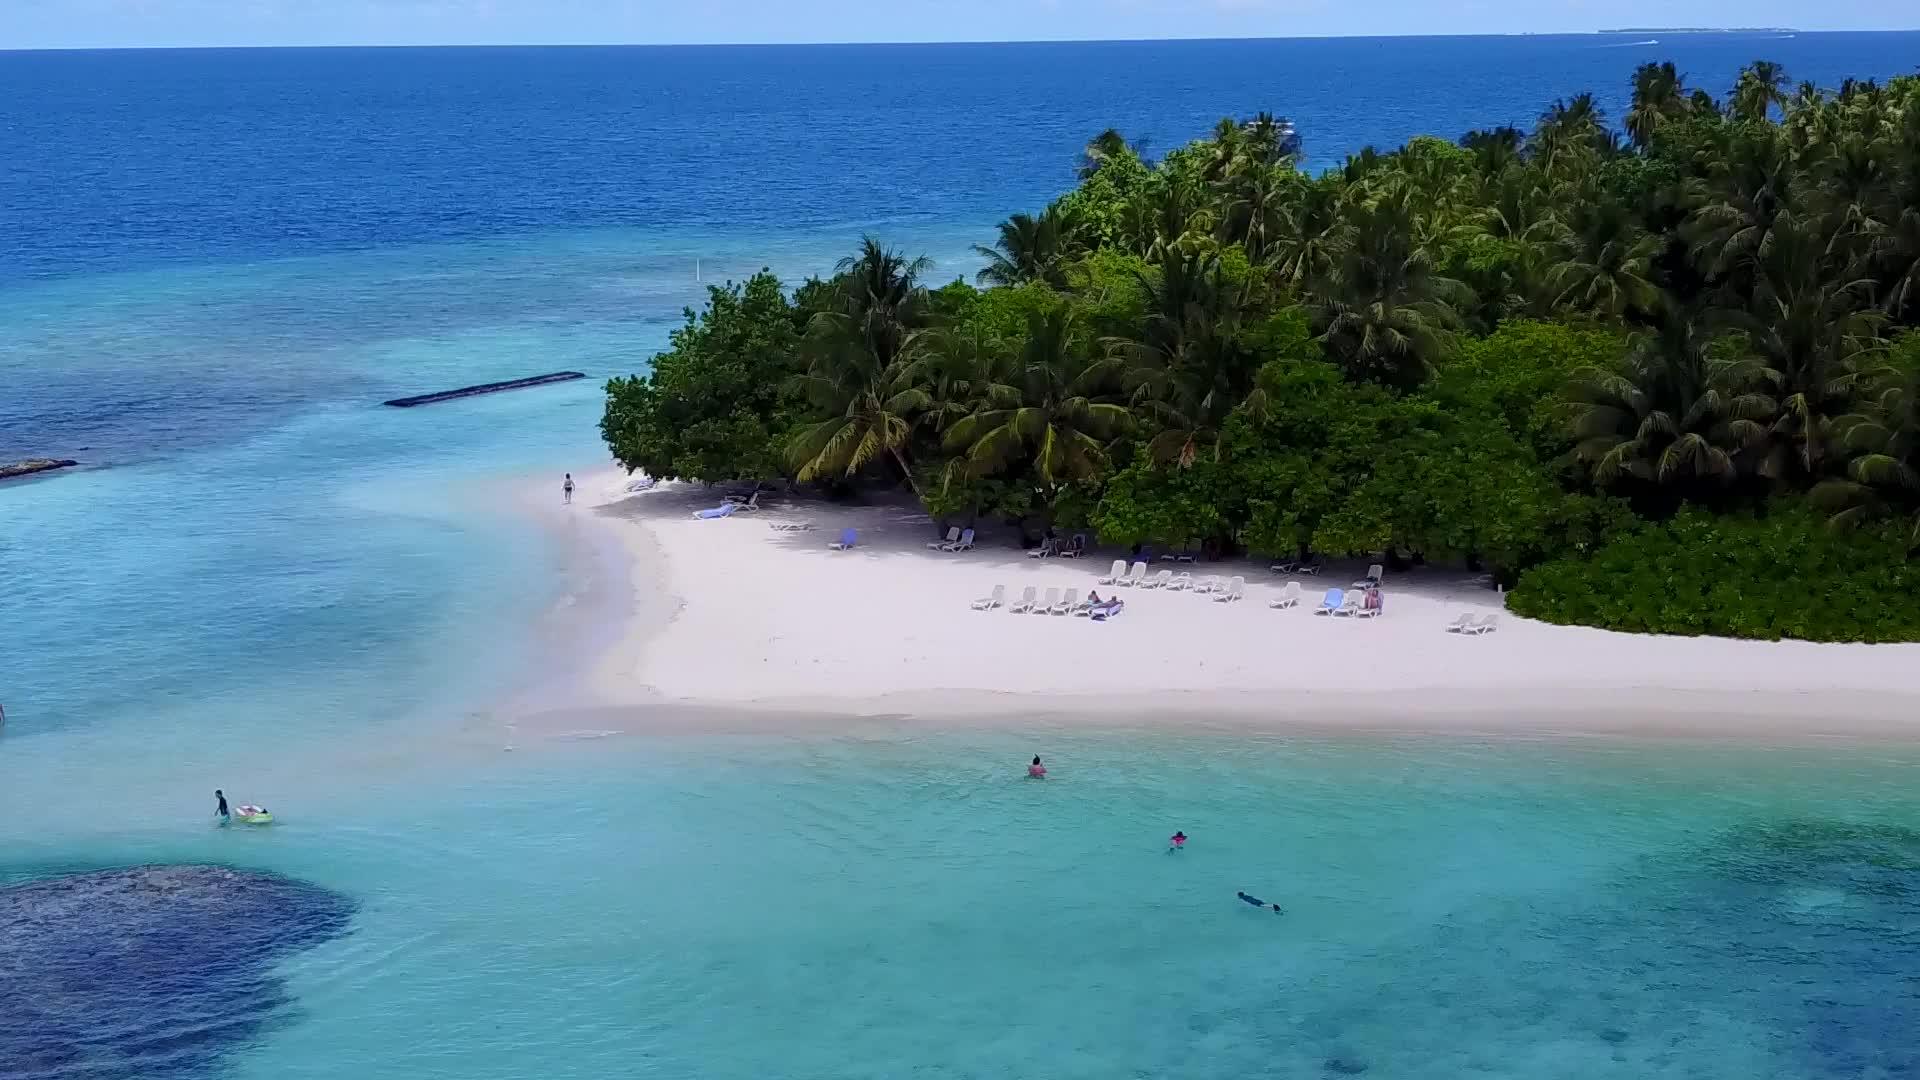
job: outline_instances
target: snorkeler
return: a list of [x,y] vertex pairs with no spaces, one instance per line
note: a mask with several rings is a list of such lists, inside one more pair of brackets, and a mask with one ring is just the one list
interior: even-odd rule
[[1027,777],[1033,779],[1046,779],[1046,769],[1042,763],[1040,758],[1037,754],[1033,758],[1027,770]]
[[1169,852],[1183,850],[1187,838],[1183,831],[1177,831],[1169,838]]
[[1252,906],[1259,907],[1270,907],[1275,914],[1284,914],[1279,904],[1269,904],[1242,891],[1238,891],[1236,895],[1238,899]]

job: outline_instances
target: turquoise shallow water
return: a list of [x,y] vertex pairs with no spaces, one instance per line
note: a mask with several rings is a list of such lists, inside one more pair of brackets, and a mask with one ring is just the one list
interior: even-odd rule
[[[287,995],[267,1025],[214,1048],[225,1077],[1314,1077],[1336,1062],[1377,1077],[1889,1077],[1915,1074],[1917,805],[1907,780],[1920,750],[1299,738],[1130,730],[938,735],[867,725],[861,738],[639,738],[500,749],[516,691],[565,665],[552,651],[580,585],[559,506],[524,512],[510,493],[598,462],[599,380],[641,368],[709,278],[822,272],[868,229],[959,274],[996,219],[1059,191],[1086,136],[1113,122],[1165,149],[1229,112],[1291,111],[1320,161],[1371,141],[1527,119],[1551,96],[1596,87],[1617,96],[1639,55],[1583,38],[915,49],[0,55],[0,124],[30,148],[0,179],[8,226],[0,256],[0,457],[70,454],[89,468],[0,489],[0,878],[145,862],[210,862],[282,873],[332,891],[352,913],[347,933],[276,961]],[[1764,45],[1714,35],[1672,52],[1697,81],[1718,87],[1760,49],[1822,83],[1909,68],[1911,35],[1813,35]],[[377,407],[385,397],[563,367],[591,375],[578,383],[406,412]],[[152,1080],[164,1063],[126,1052],[125,1031],[169,1019],[114,1016],[70,1077]],[[283,823],[263,832],[210,828],[211,789],[273,805]],[[1012,779],[1036,749],[1056,767],[1045,785]],[[1240,887],[1288,906],[1282,918],[1234,902]],[[1180,857],[1161,850],[1174,827],[1196,837]]]
[[[1859,748],[1764,750],[1705,745],[1075,732],[932,734],[873,726],[858,737],[629,738],[502,754],[276,776],[281,824],[268,831],[216,830],[156,803],[144,827],[0,823],[8,851],[106,860],[212,860],[299,876],[358,899],[352,932],[282,963],[294,1002],[279,1026],[229,1058],[233,1077],[901,1077],[1321,1076],[1334,1059],[1381,1077],[1901,1077],[1919,1065],[1920,802],[1908,781],[1920,751]],[[1033,747],[1047,753],[1053,779],[1020,780],[1020,764]],[[1284,917],[1238,903],[1238,888],[1285,905]],[[1174,827],[1194,838],[1183,854],[1163,850]]]

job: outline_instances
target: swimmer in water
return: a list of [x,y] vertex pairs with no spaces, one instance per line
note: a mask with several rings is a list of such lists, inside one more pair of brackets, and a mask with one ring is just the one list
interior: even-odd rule
[[1183,850],[1187,838],[1183,831],[1178,831],[1169,838],[1169,852]]
[[227,823],[230,819],[230,812],[228,804],[221,790],[216,789],[216,795],[217,803],[216,814],[220,819],[222,823]]
[[1278,904],[1269,904],[1242,891],[1238,891],[1236,895],[1238,899],[1252,906],[1259,907],[1270,907],[1273,912],[1277,914],[1284,913]]
[[1046,769],[1042,763],[1040,757],[1036,755],[1029,766],[1027,772],[1028,778],[1037,779],[1046,779]]

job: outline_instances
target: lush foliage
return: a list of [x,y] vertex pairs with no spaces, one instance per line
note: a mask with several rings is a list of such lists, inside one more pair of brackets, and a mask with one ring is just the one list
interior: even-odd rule
[[1508,603],[1518,613],[1548,621],[1671,634],[1823,640],[1908,641],[1920,639],[1920,563],[1907,559],[1904,537],[1885,525],[1839,535],[1807,509],[1785,506],[1770,514],[1715,514],[1691,508],[1663,522],[1648,524],[1606,546],[1592,559],[1561,559],[1526,570]]
[[[1105,540],[1277,554],[1365,552],[1484,565],[1520,592],[1553,589],[1564,617],[1618,626],[1679,625],[1567,599],[1580,567],[1603,567],[1657,544],[1750,543],[1819,518],[1821,565],[1878,589],[1887,542],[1920,548],[1920,239],[1920,79],[1791,90],[1777,65],[1756,62],[1718,99],[1666,64],[1643,65],[1617,132],[1587,94],[1551,103],[1530,132],[1501,127],[1358,154],[1319,177],[1301,171],[1292,125],[1263,113],[1153,158],[1112,130],[1088,143],[1074,191],[1000,225],[977,280],[929,288],[926,266],[869,239],[827,279],[806,282],[788,299],[767,275],[715,292],[646,375],[612,382],[603,429],[620,462],[664,475],[903,485],[941,519],[983,516],[1096,529]],[[1721,631],[1848,636],[1846,624],[1710,615]],[[1729,572],[1782,574],[1740,561]]]

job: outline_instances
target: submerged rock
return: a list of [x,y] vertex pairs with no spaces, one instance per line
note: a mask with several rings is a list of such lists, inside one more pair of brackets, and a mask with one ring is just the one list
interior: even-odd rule
[[1330,1072],[1342,1075],[1358,1075],[1366,1072],[1370,1065],[1365,1061],[1357,1058],[1341,1056],[1327,1058],[1324,1064],[1326,1069]]
[[70,467],[79,465],[76,460],[65,459],[35,458],[11,463],[0,464],[0,480]]
[[252,1037],[291,1002],[273,968],[276,958],[344,933],[354,912],[351,900],[310,885],[272,875],[212,866],[150,866],[73,874],[0,888],[0,1076],[28,1076],[40,1080],[89,1080],[206,1075],[220,1053]]

